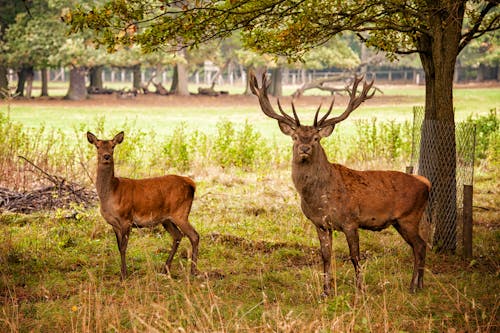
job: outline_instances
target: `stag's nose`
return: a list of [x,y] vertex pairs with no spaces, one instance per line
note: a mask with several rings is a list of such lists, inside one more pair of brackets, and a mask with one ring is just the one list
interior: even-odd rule
[[111,154],[104,154],[103,156],[104,160],[109,161],[111,158]]
[[299,147],[300,152],[305,154],[309,154],[311,149],[311,147],[307,145],[303,145]]

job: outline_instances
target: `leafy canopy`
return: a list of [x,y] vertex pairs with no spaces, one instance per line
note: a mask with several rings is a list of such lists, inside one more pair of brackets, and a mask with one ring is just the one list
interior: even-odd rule
[[442,24],[449,24],[450,13],[466,4],[465,19],[459,45],[459,51],[472,40],[486,33],[500,28],[500,15],[497,8],[498,0],[481,1],[473,0],[438,0],[434,1],[418,0],[366,0],[362,1],[346,0],[239,0],[214,1],[206,0],[183,1],[153,0],[109,0],[104,5],[91,7],[83,4],[66,13],[65,18],[74,32],[89,28],[97,33],[96,39],[111,51],[136,43],[147,53],[161,48],[176,49],[184,47],[193,48],[209,40],[229,37],[235,31],[241,31],[244,46],[260,53],[270,53],[294,59],[302,58],[308,50],[326,43],[339,33],[348,30],[357,32],[359,37],[370,46],[386,51],[391,56],[427,51],[422,41],[434,35],[432,20],[442,20]]

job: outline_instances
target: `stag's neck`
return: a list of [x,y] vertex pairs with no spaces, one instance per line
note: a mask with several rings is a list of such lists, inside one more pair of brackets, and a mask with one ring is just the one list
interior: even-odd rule
[[101,201],[104,201],[110,197],[113,191],[117,187],[118,179],[114,175],[114,164],[108,165],[98,165],[97,172],[96,183],[96,187],[98,195]]
[[307,195],[309,192],[314,193],[319,189],[324,188],[331,180],[330,174],[332,170],[331,165],[326,156],[326,155],[322,149],[315,158],[306,162],[292,162],[292,178],[297,191],[302,194]]

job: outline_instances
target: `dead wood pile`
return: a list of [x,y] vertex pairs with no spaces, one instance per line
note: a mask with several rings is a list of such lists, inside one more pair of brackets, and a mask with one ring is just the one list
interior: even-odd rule
[[5,188],[0,188],[0,211],[7,211],[21,213],[31,213],[44,210],[51,210],[59,208],[71,208],[72,203],[88,207],[94,205],[97,201],[97,195],[95,191],[91,190],[72,182],[68,182],[63,178],[49,174],[35,165],[31,161],[19,156],[43,174],[45,179],[49,180],[52,184],[32,191],[20,192],[13,191]]

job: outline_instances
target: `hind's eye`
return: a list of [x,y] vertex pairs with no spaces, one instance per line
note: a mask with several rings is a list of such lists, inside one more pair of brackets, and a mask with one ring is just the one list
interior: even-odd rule
[[295,142],[298,138],[298,136],[297,135],[293,135],[292,138]]
[[319,137],[317,136],[316,135],[313,139],[314,142],[318,142],[319,141]]

